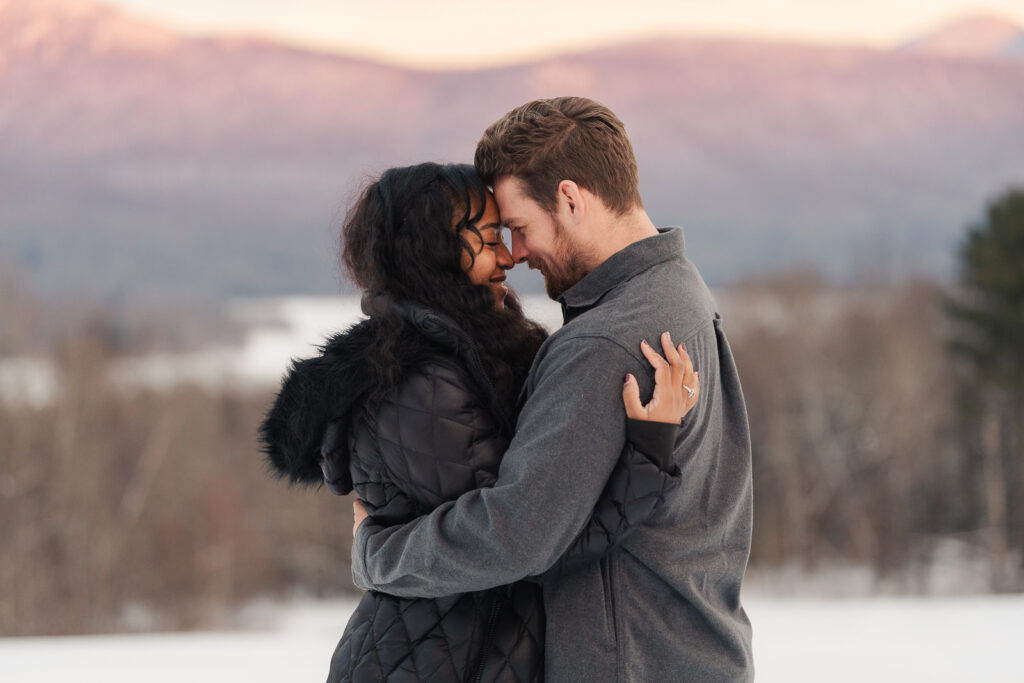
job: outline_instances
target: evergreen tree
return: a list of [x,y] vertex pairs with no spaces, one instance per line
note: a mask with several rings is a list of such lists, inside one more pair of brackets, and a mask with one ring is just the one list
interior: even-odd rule
[[971,228],[959,252],[959,291],[946,302],[953,327],[951,348],[962,374],[952,385],[961,401],[962,432],[970,463],[979,478],[981,506],[979,514],[993,557],[995,588],[1011,588],[1015,581],[1007,562],[1015,551],[1024,570],[1024,441],[1021,424],[1024,419],[1024,189],[1013,189],[990,203],[983,222]]

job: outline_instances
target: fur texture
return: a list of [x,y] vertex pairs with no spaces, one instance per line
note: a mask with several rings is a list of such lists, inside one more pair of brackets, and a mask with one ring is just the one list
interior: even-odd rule
[[[470,339],[443,315],[409,304],[397,306],[405,323],[400,332],[401,365],[395,376],[388,378],[373,376],[369,359],[376,350],[373,343],[378,335],[379,318],[371,317],[330,338],[317,357],[293,361],[280,390],[259,429],[260,443],[273,474],[301,485],[318,485],[324,483],[326,474],[335,493],[345,494],[353,490],[349,476],[347,443],[344,434],[331,426],[346,426],[352,410],[400,384],[409,371],[439,357],[456,357],[470,371],[481,397],[490,397],[489,385]],[[374,310],[390,304],[377,298]],[[497,410],[509,410],[504,406],[493,406]]]

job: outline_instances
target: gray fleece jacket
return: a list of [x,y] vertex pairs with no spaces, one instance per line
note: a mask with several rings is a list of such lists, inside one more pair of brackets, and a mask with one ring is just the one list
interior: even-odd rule
[[606,558],[571,574],[546,580],[543,587],[547,624],[545,671],[548,682],[752,681],[751,627],[739,599],[750,546],[752,493],[749,430],[739,380],[712,298],[694,265],[684,256],[682,230],[669,229],[620,250],[561,296],[565,325],[550,337],[538,354],[526,384],[516,435],[504,458],[494,487],[469,492],[408,524],[383,528],[369,520],[360,526],[353,545],[353,579],[360,587],[408,597],[434,597],[485,589],[542,573],[556,562],[585,524],[617,460],[625,439],[626,420],[620,394],[624,374],[633,373],[647,397],[653,388],[653,372],[639,350],[639,340],[646,339],[657,348],[660,332],[670,331],[675,342],[683,341],[701,376],[700,398],[679,432],[674,456],[683,480],[652,518]]

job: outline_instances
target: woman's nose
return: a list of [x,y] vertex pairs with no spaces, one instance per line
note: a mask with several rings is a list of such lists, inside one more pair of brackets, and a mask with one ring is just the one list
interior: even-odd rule
[[513,267],[515,263],[509,250],[504,241],[501,241],[498,246],[496,252],[496,256],[497,264],[503,269],[507,270]]

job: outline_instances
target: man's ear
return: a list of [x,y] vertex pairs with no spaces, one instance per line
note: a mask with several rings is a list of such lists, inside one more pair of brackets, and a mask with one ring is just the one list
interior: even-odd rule
[[586,201],[580,188],[574,181],[568,180],[562,180],[558,186],[557,193],[558,209],[564,219],[578,223],[582,221],[586,213]]

